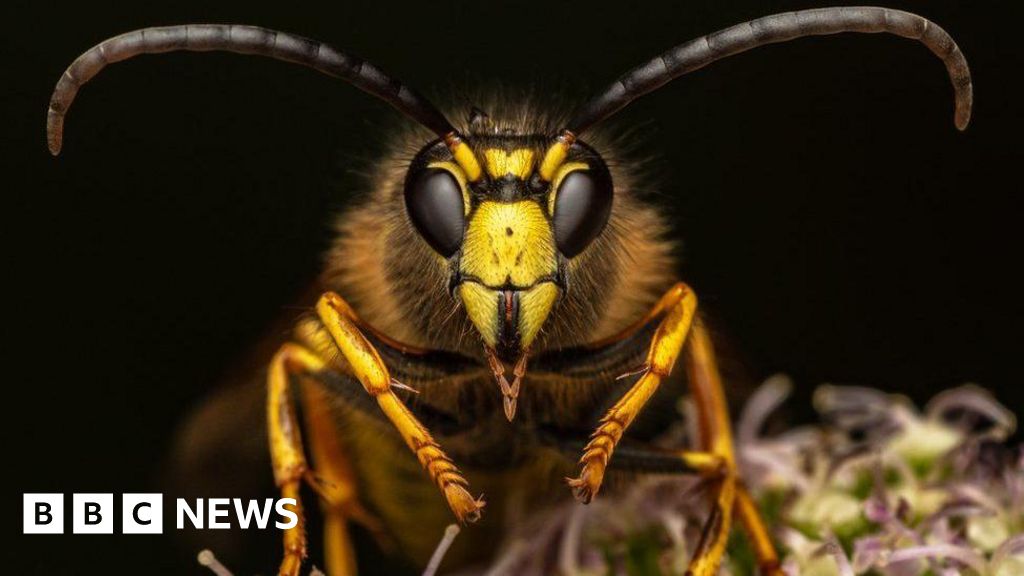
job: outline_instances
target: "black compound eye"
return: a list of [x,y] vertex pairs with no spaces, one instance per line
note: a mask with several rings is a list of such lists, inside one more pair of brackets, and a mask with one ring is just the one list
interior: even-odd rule
[[405,200],[407,211],[415,228],[434,250],[446,257],[452,256],[462,244],[465,223],[463,194],[459,183],[451,173],[443,169],[427,168],[410,175],[406,182],[405,193]]
[[568,258],[574,257],[585,249],[602,231],[606,225],[610,214],[612,203],[612,184],[609,174],[604,170],[577,170],[569,173],[562,179],[556,192],[554,212],[554,229],[557,246],[561,253]]

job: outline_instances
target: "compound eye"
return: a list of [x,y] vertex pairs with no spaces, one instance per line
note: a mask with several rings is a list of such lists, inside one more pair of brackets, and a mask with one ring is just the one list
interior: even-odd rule
[[609,174],[604,170],[574,170],[562,178],[556,193],[554,212],[554,228],[557,247],[565,257],[571,258],[583,251],[603,230],[607,223],[612,205],[612,183]]
[[453,175],[446,170],[438,168],[427,168],[410,175],[406,183],[405,192],[405,200],[407,211],[414,226],[418,232],[434,250],[446,257],[452,256],[462,244],[465,223],[463,194],[459,183]]

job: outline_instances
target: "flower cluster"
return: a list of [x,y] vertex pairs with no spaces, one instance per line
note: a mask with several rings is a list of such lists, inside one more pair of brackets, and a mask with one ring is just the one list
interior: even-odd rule
[[[737,424],[736,439],[741,472],[761,505],[782,552],[785,571],[791,575],[820,576],[880,575],[885,576],[1024,576],[1024,449],[1005,446],[1015,427],[1015,417],[980,387],[966,386],[940,393],[920,412],[906,398],[867,388],[824,386],[815,391],[814,403],[822,422],[771,436],[761,434],[765,423],[788,396],[791,386],[786,378],[774,377],[761,386],[746,406]],[[541,514],[506,543],[502,556],[485,574],[640,575],[683,574],[708,507],[700,492],[708,487],[696,477],[646,477],[622,495],[601,498],[589,506],[571,505]],[[756,574],[755,560],[743,537],[733,538],[721,573],[735,575]]]
[[[826,424],[806,431],[794,431],[779,438],[763,439],[756,436],[759,421],[749,421],[740,443],[742,460],[755,478],[765,475],[759,489],[763,498],[769,493],[783,499],[777,534],[788,554],[785,567],[790,574],[830,575],[879,574],[887,576],[941,575],[1008,576],[1024,573],[1024,455],[1024,450],[1010,450],[1003,443],[1014,430],[1015,417],[980,387],[965,386],[938,394],[921,413],[902,397],[864,388],[823,386],[815,394],[815,405]],[[752,402],[770,404],[785,396],[789,384],[775,379],[762,388]]]

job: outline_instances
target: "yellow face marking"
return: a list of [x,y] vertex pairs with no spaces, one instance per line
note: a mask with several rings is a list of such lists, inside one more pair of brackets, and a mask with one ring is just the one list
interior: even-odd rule
[[447,161],[436,161],[428,164],[428,168],[442,169],[447,171],[453,175],[459,184],[464,203],[464,213],[468,215],[470,208],[470,200],[469,191],[467,183],[467,178],[463,170],[457,164]]
[[559,138],[548,148],[541,163],[539,174],[544,181],[551,182],[557,170],[563,163],[568,155],[571,144],[564,139]]
[[469,317],[487,345],[492,347],[496,346],[497,341],[499,293],[474,282],[465,282],[459,286],[458,292]]
[[533,201],[525,200],[511,203],[484,201],[478,206],[467,227],[460,264],[460,271],[477,279],[486,286],[499,287],[509,282],[515,287],[526,287],[536,283],[539,278],[555,273],[557,266],[556,253],[552,229],[539,204]]
[[490,176],[494,178],[500,178],[507,175],[512,175],[519,179],[524,180],[529,177],[533,169],[534,161],[534,152],[530,149],[523,148],[513,150],[509,152],[503,149],[488,149],[484,151],[485,165]]
[[[487,345],[493,347],[497,345],[498,317],[502,302],[500,292],[483,286],[474,282],[464,282],[458,290],[468,315]],[[533,342],[547,318],[560,292],[553,282],[543,282],[522,292],[521,296],[517,330],[519,334],[520,347],[527,348]]]
[[518,325],[520,345],[526,347],[533,341],[549,314],[558,294],[558,289],[554,283],[544,280],[557,272],[557,259],[552,228],[540,205],[534,201],[525,200],[511,203],[485,201],[478,206],[467,227],[460,264],[460,272],[473,279],[465,281],[458,290],[468,315],[487,345],[495,347],[498,337],[498,316],[502,304],[500,290],[508,284],[521,289]]
[[546,320],[558,295],[558,289],[553,283],[545,282],[525,291],[521,296],[518,327],[520,338],[520,345],[524,348],[528,348],[539,332],[543,324]]
[[556,200],[557,192],[562,180],[571,172],[579,170],[586,170],[590,168],[586,163],[580,162],[570,162],[562,165],[556,172],[552,181],[548,195],[548,213],[553,216]]
[[462,169],[470,182],[475,182],[479,180],[482,175],[482,170],[478,161],[472,149],[463,141],[460,139],[450,145],[450,150],[456,162]]

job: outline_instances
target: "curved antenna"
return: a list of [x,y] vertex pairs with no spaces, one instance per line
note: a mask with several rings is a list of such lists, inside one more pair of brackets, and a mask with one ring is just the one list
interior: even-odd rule
[[761,46],[806,37],[846,32],[869,33],[885,32],[920,41],[944,62],[953,85],[956,104],[955,123],[959,130],[965,130],[970,120],[973,94],[970,73],[965,58],[957,45],[941,27],[916,14],[878,7],[832,7],[772,15],[733,26],[679,45],[626,73],[581,108],[567,127],[568,132],[577,135],[620,110],[636,99],[655,90],[672,80],[721,59]]
[[47,116],[47,136],[49,151],[56,156],[61,150],[64,118],[80,87],[90,80],[106,66],[142,54],[152,54],[176,51],[221,51],[262,56],[302,65],[349,82],[360,89],[385,101],[407,116],[442,137],[457,137],[454,128],[441,112],[423,97],[369,62],[308,38],[253,26],[208,24],[194,24],[140,29],[105,40],[79,56],[68,68],[58,82],[51,98]]

